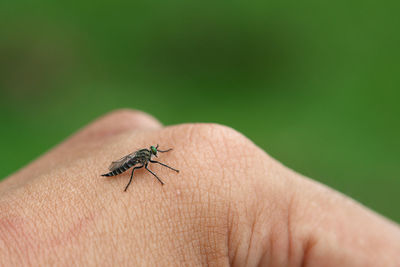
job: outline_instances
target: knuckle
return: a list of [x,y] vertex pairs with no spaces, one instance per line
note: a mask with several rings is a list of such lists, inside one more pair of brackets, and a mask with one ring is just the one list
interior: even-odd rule
[[160,123],[154,118],[150,115],[144,112],[127,109],[119,109],[106,114],[102,117],[86,128],[83,132],[84,135],[104,137],[105,136],[110,136],[121,133],[134,130],[140,128],[156,128],[160,126]]
[[159,124],[157,120],[150,115],[144,112],[136,110],[126,109],[117,109],[105,115],[102,121],[107,123],[111,123],[114,124],[119,123],[126,126],[127,127],[131,127],[135,128],[139,125],[147,123],[154,123]]
[[221,187],[229,191],[229,187],[245,176],[250,168],[254,165],[255,160],[259,154],[254,152],[259,150],[252,142],[239,132],[229,127],[212,123],[201,123],[197,124],[186,124],[177,126],[173,126],[171,135],[174,141],[177,153],[180,153],[180,158],[184,158],[186,167],[194,173],[190,176],[195,178],[195,182],[202,184],[208,183],[208,185],[213,184],[220,183]]
[[129,109],[116,109],[103,115],[98,121],[100,123],[117,123],[123,121],[129,120],[133,120],[141,117],[146,115],[143,112]]
[[105,115],[107,117],[114,117],[123,116],[121,117],[131,116],[141,112],[134,110],[126,108],[119,108],[121,109],[117,109],[110,112]]

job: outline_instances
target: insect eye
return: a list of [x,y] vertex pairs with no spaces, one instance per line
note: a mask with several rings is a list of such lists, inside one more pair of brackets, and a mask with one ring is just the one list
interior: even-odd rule
[[151,146],[152,153],[155,155],[157,154],[157,149],[153,146]]

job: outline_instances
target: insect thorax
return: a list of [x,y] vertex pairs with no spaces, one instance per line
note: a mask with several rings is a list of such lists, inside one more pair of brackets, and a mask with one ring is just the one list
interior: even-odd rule
[[140,158],[142,158],[146,160],[150,160],[151,158],[151,152],[147,149],[140,149],[142,150],[137,151],[135,155],[135,157]]

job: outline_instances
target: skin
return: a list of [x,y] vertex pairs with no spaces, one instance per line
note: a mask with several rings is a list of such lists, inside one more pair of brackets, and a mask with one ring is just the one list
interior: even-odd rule
[[[226,266],[400,266],[400,230],[398,226],[347,197],[283,166],[234,129],[214,124],[187,124],[165,127],[149,115],[137,111],[119,110],[99,119],[41,157],[0,183],[0,266],[42,265],[79,266],[196,266],[203,265]],[[148,165],[167,184],[163,186],[145,169],[136,170],[133,181],[126,193],[122,191],[129,180],[130,170],[116,177],[101,177],[111,162],[139,148],[145,148],[160,143],[160,149],[175,148],[171,152],[159,154],[158,160],[180,170],[176,173],[157,164]]]

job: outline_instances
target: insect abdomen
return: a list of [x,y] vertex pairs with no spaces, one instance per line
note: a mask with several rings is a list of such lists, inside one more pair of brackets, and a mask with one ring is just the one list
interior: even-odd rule
[[120,174],[124,172],[137,163],[136,161],[132,160],[131,160],[127,162],[119,168],[116,169],[108,173],[100,175],[103,176],[107,176],[107,177],[111,176],[115,176]]

